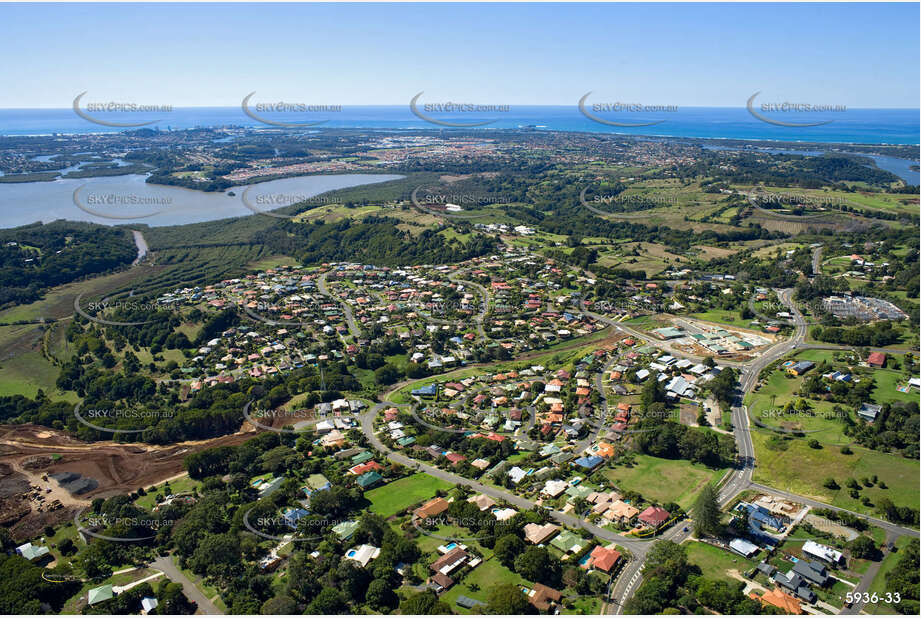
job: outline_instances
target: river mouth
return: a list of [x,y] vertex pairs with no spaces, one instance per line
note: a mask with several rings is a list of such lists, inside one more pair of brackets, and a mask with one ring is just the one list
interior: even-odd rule
[[223,192],[204,192],[186,188],[146,183],[146,175],[134,174],[125,176],[73,179],[0,185],[0,228],[10,228],[40,222],[48,223],[60,219],[110,225],[141,224],[152,227],[182,225],[246,216],[265,216],[294,203],[305,202],[317,208],[336,202],[316,197],[331,191],[401,179],[401,174],[347,174],[300,176],[229,188]]

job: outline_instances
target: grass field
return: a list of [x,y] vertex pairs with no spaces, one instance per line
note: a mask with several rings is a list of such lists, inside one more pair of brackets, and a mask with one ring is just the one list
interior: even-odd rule
[[371,503],[371,510],[384,517],[388,517],[406,508],[433,496],[437,490],[449,490],[454,485],[423,473],[418,473],[368,491],[364,495]]
[[[751,432],[756,454],[755,481],[780,489],[807,496],[832,505],[867,514],[876,515],[874,507],[864,505],[861,501],[850,496],[844,483],[849,477],[858,479],[875,475],[887,485],[889,489],[881,489],[877,486],[860,489],[860,497],[867,496],[873,502],[884,496],[892,500],[895,505],[916,507],[921,497],[918,486],[919,468],[918,461],[870,450],[856,445],[852,445],[853,455],[843,455],[838,448],[829,447],[818,449],[809,448],[805,439],[795,439],[788,441],[786,450],[775,450],[767,446],[772,437],[764,432]],[[822,486],[825,478],[834,477],[842,489],[832,491]]]
[[636,465],[631,468],[620,466],[614,469],[604,469],[604,475],[622,489],[639,493],[647,499],[662,503],[675,502],[686,509],[691,505],[704,484],[717,482],[726,470],[721,469],[715,470],[683,460],[670,460],[639,454],[635,458]]
[[705,577],[712,579],[729,579],[728,571],[734,569],[742,573],[756,566],[757,562],[723,549],[700,542],[690,541],[684,545],[688,552],[689,562],[698,566]]
[[717,323],[740,327],[747,327],[751,320],[742,320],[740,312],[734,310],[710,309],[704,312],[690,314],[690,316],[703,320]]
[[63,399],[76,402],[75,393],[65,393],[57,389],[55,385],[59,370],[53,363],[42,355],[42,342],[46,326],[30,324],[28,325],[0,326],[0,347],[3,351],[0,361],[0,395],[22,395],[33,398],[39,389],[43,389],[45,393],[55,399]]

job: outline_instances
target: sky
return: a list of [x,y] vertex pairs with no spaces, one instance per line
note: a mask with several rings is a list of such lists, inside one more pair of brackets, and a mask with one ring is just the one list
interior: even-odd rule
[[614,101],[658,105],[742,107],[756,90],[766,100],[866,107],[919,108],[919,4],[415,4],[0,4],[0,108],[69,107],[78,94],[88,90],[87,99],[176,106],[238,106],[245,95],[256,90],[256,100],[348,105],[405,105],[417,92],[425,91],[424,100],[509,105],[572,105],[591,90],[591,101]]

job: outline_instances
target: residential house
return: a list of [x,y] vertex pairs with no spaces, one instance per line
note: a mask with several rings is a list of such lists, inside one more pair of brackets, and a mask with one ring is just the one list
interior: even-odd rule
[[671,516],[669,512],[657,506],[650,506],[640,513],[638,517],[639,521],[654,529],[657,529],[670,519]]
[[559,591],[539,583],[536,583],[528,593],[528,601],[536,608],[542,612],[547,613],[554,607],[560,603],[563,594]]
[[810,540],[805,542],[802,548],[804,555],[817,559],[827,564],[835,566],[843,564],[844,560],[844,556],[841,552]]
[[480,494],[471,497],[466,501],[476,504],[480,511],[484,511],[493,507],[497,504],[493,499],[488,496],[484,494]]
[[17,554],[30,561],[36,563],[48,559],[49,557],[53,558],[48,547],[44,546],[39,546],[33,545],[30,541],[15,548]]
[[537,545],[544,543],[554,536],[561,528],[557,525],[549,523],[542,525],[531,523],[524,526],[525,539],[532,544]]
[[361,546],[347,550],[345,554],[344,559],[358,562],[362,567],[366,567],[370,562],[379,556],[381,549],[377,547],[367,544],[360,545]]
[[620,500],[617,500],[606,505],[609,507],[603,512],[603,517],[613,522],[617,522],[625,525],[633,522],[639,514],[638,509]]
[[803,360],[795,363],[786,369],[789,373],[795,376],[800,376],[804,374],[810,370],[815,367],[815,363],[807,360]]
[[107,584],[89,590],[87,596],[87,602],[90,606],[110,599],[114,597],[113,584]]
[[857,412],[858,416],[869,423],[874,422],[882,409],[882,406],[878,404],[866,403],[862,403]]
[[461,566],[470,559],[470,555],[462,547],[455,547],[439,558],[430,565],[430,569],[437,573],[448,575]]
[[813,584],[823,587],[828,583],[829,579],[826,567],[822,564],[815,561],[800,560],[796,562],[792,570],[796,574]]
[[436,517],[444,512],[449,508],[450,504],[448,501],[441,497],[437,497],[425,503],[414,511],[414,516],[421,519],[426,519]]
[[362,474],[356,479],[356,483],[364,490],[375,486],[383,481],[382,475],[376,471],[369,471]]
[[778,587],[773,588],[775,589],[766,592],[759,597],[755,592],[751,592],[749,596],[753,599],[761,602],[764,607],[770,605],[780,609],[784,615],[802,615],[803,611],[800,603],[797,599],[783,591]]
[[599,545],[594,548],[590,554],[590,558],[582,566],[582,568],[592,568],[597,569],[606,573],[611,573],[612,569],[620,562],[622,555],[617,551],[611,548],[603,547]]

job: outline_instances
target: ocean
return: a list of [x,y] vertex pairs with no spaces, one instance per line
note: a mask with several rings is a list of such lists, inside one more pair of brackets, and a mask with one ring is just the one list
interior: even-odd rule
[[[920,143],[919,109],[850,109],[838,112],[782,113],[762,114],[782,122],[800,123],[832,120],[828,124],[808,127],[779,126],[757,119],[745,107],[723,108],[679,107],[677,111],[614,113],[593,112],[590,104],[587,110],[600,118],[630,123],[659,123],[652,126],[632,127],[610,126],[589,119],[575,106],[509,106],[507,111],[444,114],[424,112],[421,102],[418,109],[430,117],[464,124],[489,122],[475,129],[486,134],[491,130],[528,127],[533,129],[649,136],[858,144],[916,145]],[[325,121],[313,128],[355,128],[393,130],[409,130],[451,128],[431,123],[414,115],[408,104],[400,106],[342,106],[338,112],[284,113],[258,114],[273,121],[292,123]],[[194,108],[174,108],[170,111],[157,113],[105,112],[90,115],[109,122],[156,122],[148,126],[164,130],[224,126],[263,127],[268,126],[246,115],[241,107],[198,107]],[[131,129],[99,125],[80,117],[70,108],[60,109],[0,109],[0,135],[37,135],[117,132]]]

